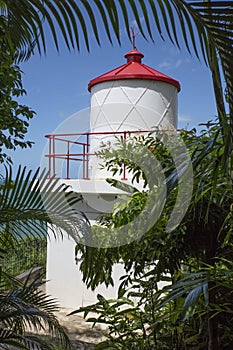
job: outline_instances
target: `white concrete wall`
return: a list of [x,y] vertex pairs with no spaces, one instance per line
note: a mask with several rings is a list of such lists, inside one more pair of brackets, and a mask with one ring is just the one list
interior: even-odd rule
[[97,294],[103,295],[107,298],[117,298],[117,289],[119,285],[118,278],[125,273],[120,263],[113,268],[113,274],[116,287],[115,288],[111,287],[107,288],[103,285],[99,286],[94,292],[87,289],[85,284],[82,281],[82,275],[79,269],[79,267],[75,262],[75,242],[65,236],[63,241],[52,238],[48,241],[47,260],[47,273],[46,292],[50,295],[58,300],[59,304],[63,307],[75,309],[84,306],[97,302]]
[[[107,288],[104,284],[100,286],[94,291],[88,290],[82,280],[82,274],[79,269],[79,265],[76,265],[75,258],[75,243],[73,239],[67,237],[65,231],[63,239],[59,238],[55,239],[50,227],[48,228],[47,257],[46,292],[53,297],[57,299],[60,305],[67,308],[76,308],[97,302],[97,294],[101,294],[108,298],[116,298],[119,284],[119,279],[125,272],[121,264],[114,265],[113,272],[115,286]],[[77,191],[78,196],[82,193],[83,200],[78,202],[77,209],[85,213],[91,223],[95,224],[95,220],[98,216],[111,210],[116,198],[117,193],[115,189],[111,188],[105,181],[99,181],[99,190],[102,191],[102,195],[96,192],[94,181],[84,180],[59,180],[70,186],[72,190]]]

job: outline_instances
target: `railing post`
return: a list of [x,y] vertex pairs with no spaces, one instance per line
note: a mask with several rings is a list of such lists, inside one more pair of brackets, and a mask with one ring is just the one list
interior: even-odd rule
[[70,143],[71,142],[67,141],[67,162],[66,166],[67,164],[66,171],[66,179],[68,180],[70,179],[69,174],[70,158]]
[[[120,179],[124,181],[127,180],[126,175],[126,166],[127,165],[123,164],[123,177]],[[127,131],[124,131],[123,133],[123,137],[124,143],[126,143]]]
[[52,140],[53,140],[52,145],[52,155],[53,163],[52,161],[53,165],[53,176],[56,176],[56,166],[55,151],[55,139],[53,135]]
[[82,174],[83,172],[82,178],[85,179],[85,175],[86,163],[86,154],[85,156],[86,150],[86,146],[84,143],[82,146],[82,151],[83,149],[82,154],[83,154],[82,157]]
[[49,151],[48,164],[49,162],[48,167],[49,165],[48,174],[48,179],[52,178],[51,177],[51,137],[49,137]]
[[85,178],[88,179],[89,179],[89,132],[87,132],[86,137],[86,165],[85,163],[86,171]]

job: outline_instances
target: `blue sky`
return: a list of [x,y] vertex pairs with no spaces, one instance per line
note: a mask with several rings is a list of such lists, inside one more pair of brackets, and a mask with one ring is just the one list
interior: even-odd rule
[[[132,49],[132,46],[123,30],[121,47],[115,41],[113,47],[103,35],[100,48],[91,37],[91,49],[89,54],[83,45],[80,53],[70,52],[61,45],[61,52],[57,53],[50,39],[48,41],[48,55],[40,57],[37,53],[21,66],[23,73],[23,81],[27,94],[21,101],[36,111],[36,115],[31,122],[27,138],[36,143],[30,150],[18,150],[12,154],[14,165],[22,164],[34,169],[39,166],[42,152],[46,143],[45,134],[53,133],[55,129],[71,115],[89,106],[89,93],[87,89],[88,81],[126,62],[124,57],[125,53]],[[193,128],[201,123],[215,118],[216,112],[210,73],[204,62],[197,59],[193,53],[192,57],[185,49],[177,50],[167,39],[164,43],[159,37],[155,43],[145,41],[139,33],[136,40],[137,49],[144,54],[143,64],[144,63],[180,81],[181,91],[178,96],[179,102],[178,109],[179,127]],[[84,118],[74,128],[74,132],[88,130],[88,119]]]

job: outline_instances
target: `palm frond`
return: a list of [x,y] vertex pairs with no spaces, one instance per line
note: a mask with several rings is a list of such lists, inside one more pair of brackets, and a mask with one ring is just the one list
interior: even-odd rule
[[47,235],[47,224],[55,235],[63,235],[63,230],[76,241],[78,241],[87,224],[84,215],[79,212],[75,207],[80,198],[77,194],[70,190],[68,186],[61,184],[55,179],[48,180],[45,172],[39,173],[39,168],[33,175],[32,171],[28,171],[20,166],[14,180],[11,167],[6,169],[5,182],[0,188],[0,209],[1,213],[0,220],[0,232],[7,232],[14,240],[23,239],[27,237],[39,237]]
[[162,298],[158,308],[159,309],[163,308],[166,304],[174,301],[179,298],[183,298],[183,306],[178,310],[180,314],[180,319],[185,320],[186,318],[191,316],[197,303],[198,298],[203,295],[207,304],[208,302],[208,275],[206,271],[201,271],[197,273],[190,273],[184,274],[180,280],[171,285],[166,286],[159,292],[162,294]]
[[68,337],[54,315],[54,312],[58,311],[58,305],[56,301],[47,295],[38,288],[42,283],[40,277],[34,278],[29,284],[29,279],[22,283],[7,273],[3,272],[2,275],[2,281],[6,280],[9,288],[0,290],[0,340],[1,348],[4,348],[4,345],[8,345],[17,346],[17,348],[27,349],[50,350],[54,347],[43,337],[39,334],[48,334],[52,337],[55,337],[57,341],[67,349],[69,349],[70,343]]
[[7,17],[10,36],[9,40],[11,40],[13,46],[16,50],[18,60],[21,61],[29,58],[35,47],[41,52],[46,52],[46,38],[44,30],[44,24],[48,25],[49,31],[52,36],[56,49],[59,50],[59,42],[58,38],[60,33],[68,49],[80,49],[79,31],[83,33],[84,43],[89,51],[89,41],[86,17],[90,20],[90,25],[97,41],[99,44],[99,39],[93,5],[91,7],[87,1],[82,1],[84,8],[74,0],[53,1],[51,0],[17,0],[13,1],[9,0],[3,0],[0,5],[0,14]]

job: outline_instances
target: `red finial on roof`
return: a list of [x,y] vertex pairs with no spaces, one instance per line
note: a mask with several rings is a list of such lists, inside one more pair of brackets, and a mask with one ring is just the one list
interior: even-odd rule
[[134,29],[135,28],[131,27],[132,38],[131,39],[133,47],[133,50],[132,50],[125,54],[125,58],[127,59],[127,63],[134,62],[141,63],[141,60],[144,56],[141,52],[137,51],[136,45],[135,43],[135,39],[137,34],[135,34]]

